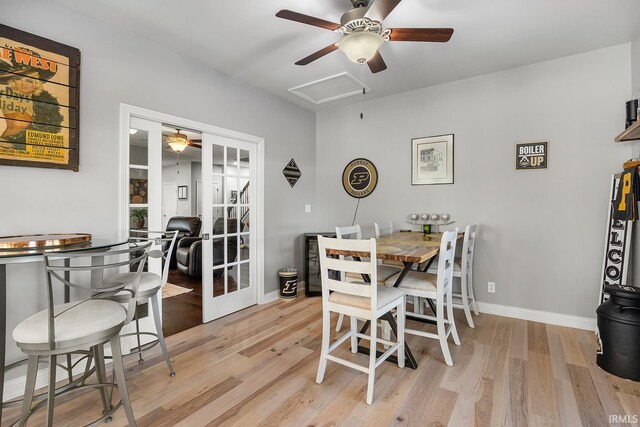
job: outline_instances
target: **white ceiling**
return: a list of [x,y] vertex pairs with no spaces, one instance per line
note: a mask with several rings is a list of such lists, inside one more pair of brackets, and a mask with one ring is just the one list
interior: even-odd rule
[[[388,66],[388,70],[373,75],[366,69],[365,81],[373,90],[369,97],[378,97],[619,44],[632,40],[640,34],[640,0],[403,0],[384,22],[384,27],[452,27],[455,31],[449,43],[425,43],[397,42],[385,43],[381,52]],[[338,50],[304,67],[293,65],[296,61],[338,40],[339,34],[319,28],[276,18],[275,13],[281,9],[288,9],[336,22],[351,5],[350,0],[325,0],[309,1],[291,0],[215,1],[193,0],[188,2],[171,0],[55,0],[60,3],[88,15],[147,37],[206,63],[222,72],[313,110],[319,110],[332,105],[359,101],[358,96],[318,106],[287,92],[289,88],[346,71],[359,79],[360,66],[352,63]]]

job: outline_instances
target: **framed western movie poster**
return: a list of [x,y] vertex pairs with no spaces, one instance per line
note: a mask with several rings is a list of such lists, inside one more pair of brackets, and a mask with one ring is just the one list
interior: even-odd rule
[[80,51],[75,48],[59,43],[0,24],[0,165],[39,167],[78,170],[79,158],[79,93]]

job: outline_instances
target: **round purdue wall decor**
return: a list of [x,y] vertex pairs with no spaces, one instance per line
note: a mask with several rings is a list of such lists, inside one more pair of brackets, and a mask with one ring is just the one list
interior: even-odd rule
[[353,160],[344,168],[342,179],[343,187],[348,194],[355,198],[362,198],[366,197],[372,193],[377,185],[378,177],[377,169],[368,159],[359,158]]

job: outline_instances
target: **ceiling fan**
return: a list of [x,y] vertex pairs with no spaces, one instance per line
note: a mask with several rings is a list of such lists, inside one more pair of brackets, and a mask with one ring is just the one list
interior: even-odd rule
[[383,29],[382,22],[402,0],[374,0],[373,4],[369,6],[369,0],[351,0],[353,8],[341,16],[340,24],[284,9],[279,11],[276,16],[280,18],[298,22],[334,31],[339,31],[342,35],[340,41],[330,45],[298,61],[295,65],[306,65],[338,49],[344,52],[352,62],[362,63],[366,62],[373,74],[384,70],[388,68],[378,50],[385,41],[448,42],[453,34],[453,28],[397,28]]
[[176,129],[177,132],[166,135],[164,135],[169,146],[174,151],[179,153],[185,150],[187,146],[189,146],[201,149],[201,139],[193,139],[189,140],[186,134],[180,133],[181,129]]

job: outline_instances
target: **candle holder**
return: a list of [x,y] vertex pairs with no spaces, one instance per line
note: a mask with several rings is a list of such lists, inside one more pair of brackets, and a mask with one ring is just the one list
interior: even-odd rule
[[407,222],[416,225],[420,225],[424,234],[439,233],[439,227],[449,225],[455,223],[455,221],[451,220],[450,214],[410,214]]

